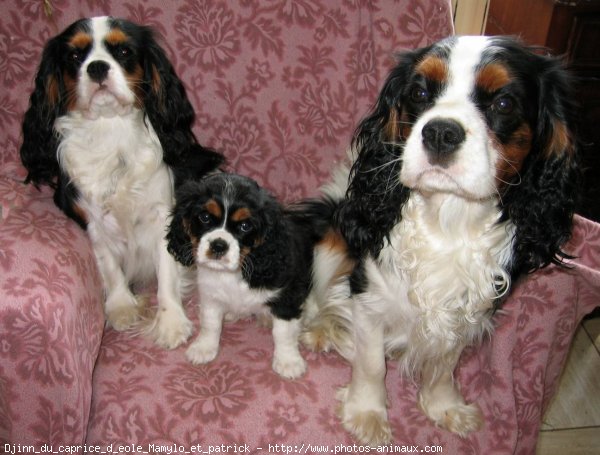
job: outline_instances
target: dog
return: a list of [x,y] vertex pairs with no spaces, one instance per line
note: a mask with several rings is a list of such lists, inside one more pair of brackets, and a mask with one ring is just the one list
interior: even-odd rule
[[464,437],[482,426],[482,415],[476,403],[466,404],[452,375],[463,349],[493,332],[492,316],[518,277],[552,264],[564,264],[569,257],[560,248],[570,237],[579,177],[572,82],[560,62],[508,37],[451,37],[427,47],[402,54],[390,73],[370,114],[359,124],[352,142],[349,164],[324,190],[323,204],[336,205],[331,222],[335,236],[328,236],[315,248],[314,289],[306,312],[313,314],[302,340],[312,349],[336,349],[353,364],[350,384],[339,391],[339,415],[345,429],[361,442],[375,445],[389,442],[392,437],[386,409],[386,357],[399,357],[402,372],[420,381],[418,403],[423,412],[439,426]]
[[272,332],[274,343],[273,370],[284,378],[297,378],[305,372],[306,365],[299,351],[298,340],[301,329],[302,308],[311,288],[311,272],[315,245],[326,226],[319,228],[318,217],[313,217],[301,203],[285,208],[267,191],[250,178],[234,174],[220,173],[209,176],[199,182],[187,182],[177,191],[176,202],[167,236],[169,252],[184,266],[196,268],[201,331],[186,352],[186,357],[195,365],[212,361],[218,353],[221,330],[224,318],[235,318],[253,315],[272,315]]
[[198,179],[218,168],[223,160],[222,155],[199,145],[191,129],[195,114],[182,84],[150,28],[114,17],[95,17],[78,20],[46,43],[23,124],[23,142],[20,152],[22,161],[28,172],[26,183],[52,186],[56,205],[88,232],[105,291],[104,306],[108,324],[118,330],[127,330],[140,320],[141,300],[132,293],[130,285],[158,278],[158,312],[149,331],[156,343],[166,348],[175,348],[191,335],[192,327],[181,305],[180,272],[178,265],[167,251],[165,236],[170,211],[174,202],[174,189],[187,179]]

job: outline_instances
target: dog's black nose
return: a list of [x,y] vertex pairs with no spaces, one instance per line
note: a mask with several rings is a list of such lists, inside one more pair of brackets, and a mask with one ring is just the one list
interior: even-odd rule
[[437,164],[447,164],[448,159],[451,154],[456,151],[466,138],[466,134],[464,128],[457,122],[451,119],[432,119],[422,128],[422,141],[425,148],[429,155],[430,159]]
[[90,63],[87,68],[87,72],[91,80],[97,83],[103,82],[107,77],[110,66],[107,62],[101,60],[97,60]]
[[229,248],[229,247],[228,243],[224,240],[220,238],[218,238],[210,242],[210,250],[214,257],[219,258],[226,254]]

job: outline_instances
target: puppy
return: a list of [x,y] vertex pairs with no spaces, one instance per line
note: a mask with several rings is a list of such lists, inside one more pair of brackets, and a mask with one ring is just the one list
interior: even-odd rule
[[280,375],[287,378],[296,378],[303,374],[306,367],[298,347],[302,307],[311,289],[311,273],[314,247],[319,231],[300,209],[286,210],[270,194],[251,179],[237,175],[221,173],[210,176],[198,183],[188,182],[180,188],[167,237],[169,250],[182,265],[196,267],[199,298],[200,334],[187,350],[186,355],[191,362],[198,364],[209,362],[217,356],[221,331],[224,317],[270,314],[273,318],[274,353],[272,367]]
[[492,315],[516,278],[569,257],[560,249],[570,236],[577,195],[578,172],[572,84],[558,61],[535,53],[512,38],[500,37],[453,37],[403,55],[389,75],[371,114],[360,124],[354,136],[350,171],[327,187],[324,203],[338,206],[332,221],[339,239],[333,243],[331,235],[317,246],[314,291],[308,313],[314,314],[304,341],[314,349],[335,348],[352,362],[352,382],[340,391],[340,417],[345,428],[362,443],[379,444],[391,441],[391,432],[387,417],[385,384],[386,356],[400,356],[402,371],[420,380],[419,406],[434,423],[464,437],[484,423],[478,405],[465,402],[452,375],[463,349],[492,331]]
[[192,327],[182,308],[178,266],[167,250],[164,235],[174,198],[174,188],[188,178],[198,179],[217,168],[222,161],[220,155],[199,145],[191,129],[194,113],[183,86],[150,29],[124,20],[110,17],[80,19],[48,42],[44,50],[23,125],[22,162],[28,171],[27,182],[53,187],[55,204],[88,231],[105,290],[105,308],[108,324],[119,331],[130,328],[139,318],[140,305],[129,285],[158,278],[158,313],[150,332],[157,344],[167,348],[174,348],[189,337]]

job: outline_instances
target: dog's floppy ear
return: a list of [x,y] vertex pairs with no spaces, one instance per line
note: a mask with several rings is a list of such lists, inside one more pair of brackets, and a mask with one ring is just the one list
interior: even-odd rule
[[574,95],[572,91],[573,82],[558,60],[549,57],[534,55],[535,63],[539,67],[538,86],[538,101],[537,121],[532,147],[521,172],[521,184],[510,187],[502,198],[504,206],[504,218],[510,218],[515,226],[513,276],[534,271],[551,263],[561,264],[562,260],[569,257],[561,250],[561,246],[570,238],[574,211],[578,203],[579,195],[580,172],[577,153],[578,147],[574,125],[575,116]]
[[401,208],[408,197],[409,189],[400,184],[399,179],[404,138],[407,134],[404,130],[402,104],[403,95],[420,53],[410,52],[400,56],[399,62],[387,78],[372,112],[359,125],[355,133],[352,146],[355,159],[350,173],[348,191],[335,216],[337,225],[348,243],[350,253],[356,257],[360,257],[367,253],[377,256],[390,232],[391,228],[399,221]]
[[63,59],[62,52],[62,36],[57,36],[49,41],[43,51],[42,58],[35,79],[34,89],[30,97],[30,105],[25,114],[22,127],[23,141],[20,151],[21,160],[28,172],[26,183],[32,182],[36,185],[46,184],[56,188],[56,179],[59,173],[59,167],[57,159],[57,152],[58,140],[54,130],[54,123],[57,117],[65,112],[65,101],[66,97],[62,72],[58,64]]
[[[253,286],[263,286],[267,283],[273,284],[274,276],[284,276],[284,272],[289,268],[290,255],[294,253],[290,251],[291,240],[291,232],[284,218],[283,208],[272,194],[257,185],[256,188],[257,212],[254,218],[259,236],[258,240],[245,259],[245,264],[242,268],[242,276]],[[278,288],[285,283],[274,283]]]
[[173,210],[171,220],[166,237],[168,243],[167,248],[169,252],[177,261],[186,266],[192,266],[195,260],[194,255],[194,246],[190,231],[191,218],[194,213],[194,208],[196,197],[196,185],[192,182],[188,182],[179,189],[177,193],[177,201]]
[[146,45],[144,49],[144,80],[143,84],[144,98],[144,109],[147,117],[157,134],[163,149],[163,160],[174,170],[176,186],[188,179],[199,179],[207,173],[217,168],[223,163],[224,159],[222,155],[198,144],[197,140],[192,130],[192,125],[195,117],[194,110],[187,96],[183,83],[179,78],[164,51],[157,42],[151,29],[147,27],[142,27]]

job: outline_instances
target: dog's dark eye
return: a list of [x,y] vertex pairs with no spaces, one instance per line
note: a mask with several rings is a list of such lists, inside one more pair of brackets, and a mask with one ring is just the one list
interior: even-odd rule
[[121,62],[124,62],[130,59],[134,53],[134,51],[131,47],[123,43],[115,44],[105,43],[106,47],[115,59]]
[[82,52],[79,50],[75,49],[71,51],[69,55],[69,59],[73,62],[77,63],[81,63],[83,59],[83,52]]
[[421,87],[414,87],[411,91],[410,96],[412,101],[416,103],[423,103],[428,102],[429,98],[429,92],[425,89]]
[[246,233],[250,232],[253,228],[252,224],[250,222],[246,221],[242,221],[238,226],[238,228],[241,232]]
[[512,113],[515,107],[514,101],[509,97],[503,96],[496,99],[491,106],[494,111],[500,114],[508,114]]
[[130,56],[131,54],[131,50],[127,47],[120,47],[118,51],[118,55],[121,57],[125,58]]
[[211,215],[207,212],[202,212],[199,216],[200,221],[205,224],[209,223],[211,220]]

